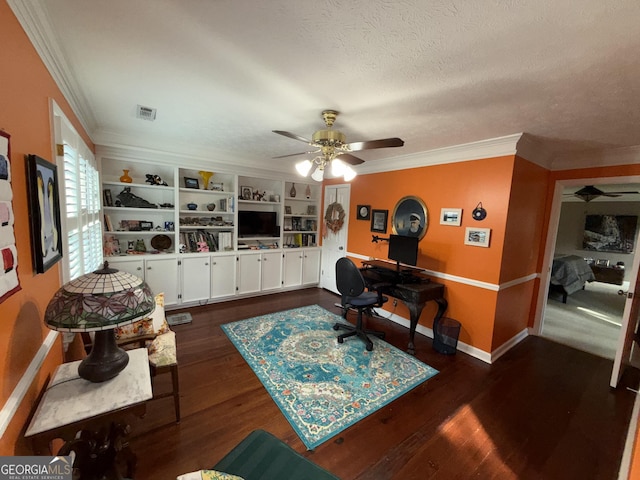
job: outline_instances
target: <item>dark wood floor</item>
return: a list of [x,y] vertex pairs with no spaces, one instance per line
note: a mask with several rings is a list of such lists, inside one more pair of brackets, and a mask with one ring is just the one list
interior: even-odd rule
[[[316,288],[189,309],[194,322],[173,327],[177,335],[180,371],[182,423],[174,424],[172,399],[150,401],[145,418],[133,424],[131,444],[138,457],[137,479],[172,479],[181,473],[211,467],[253,429],[268,430],[298,451],[344,480],[425,479],[616,479],[635,396],[625,386],[637,387],[638,371],[631,371],[623,377],[624,386],[614,391],[607,386],[613,362],[536,337],[529,337],[491,366],[461,353],[449,357],[434,352],[429,338],[416,334],[417,357],[440,371],[435,377],[315,449],[308,451],[245,361],[224,334],[219,325],[236,320],[315,303],[337,313],[337,296]],[[387,332],[387,342],[404,349],[409,335],[405,328],[386,321],[369,323]],[[155,388],[165,387],[160,380]]]

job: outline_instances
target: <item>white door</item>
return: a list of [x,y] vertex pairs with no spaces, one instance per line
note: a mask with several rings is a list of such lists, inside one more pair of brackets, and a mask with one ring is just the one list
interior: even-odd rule
[[145,260],[145,280],[154,293],[159,293],[164,292],[165,296],[165,305],[173,305],[178,303],[178,267],[176,258],[155,258]]
[[302,272],[303,252],[301,248],[289,250],[284,252],[283,261],[283,286],[288,287],[299,286],[302,282]]
[[302,282],[304,285],[318,283],[319,278],[320,262],[320,249],[315,249],[311,250],[304,250],[303,261],[302,269],[303,271]]
[[210,255],[202,255],[200,256],[193,256],[185,257],[181,260],[182,294],[181,299],[182,303],[198,301],[208,301],[210,293]]
[[211,260],[211,298],[217,298],[235,295],[236,291],[235,289],[236,283],[235,279],[236,271],[236,254],[229,255],[212,255]]
[[[144,272],[144,261],[141,259],[137,259],[132,261],[120,260],[114,260],[108,259],[109,267],[125,272],[130,273],[144,280],[145,275]],[[153,292],[154,294],[161,292]]]
[[[323,234],[321,270],[321,285],[322,287],[335,293],[339,293],[336,286],[335,269],[335,265],[338,259],[346,256],[350,192],[350,185],[337,185],[325,187],[324,203],[323,210],[325,216],[327,208],[336,201],[344,212],[344,222],[340,229],[335,232],[323,225]],[[323,217],[323,222],[326,222]]]
[[248,254],[237,255],[237,290],[239,294],[246,294],[259,292],[261,287],[261,253],[248,253]]
[[263,252],[261,256],[261,291],[277,289],[282,287],[282,253],[278,250],[273,252]]
[[627,297],[625,305],[620,333],[610,384],[614,389],[618,384],[626,366],[630,363],[634,348],[634,339],[640,317],[640,276],[638,272],[640,265],[640,235],[638,237],[635,247],[635,255],[629,283],[629,291],[624,293]]

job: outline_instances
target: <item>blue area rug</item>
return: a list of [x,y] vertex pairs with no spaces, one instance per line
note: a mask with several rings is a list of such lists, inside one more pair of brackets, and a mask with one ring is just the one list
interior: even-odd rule
[[435,375],[438,371],[379,339],[372,336],[374,347],[372,352],[366,351],[364,343],[355,337],[347,338],[343,344],[338,344],[336,338],[338,334],[332,327],[337,322],[344,322],[343,318],[316,305],[313,305],[221,325],[224,331],[249,364],[309,450],[317,446]]

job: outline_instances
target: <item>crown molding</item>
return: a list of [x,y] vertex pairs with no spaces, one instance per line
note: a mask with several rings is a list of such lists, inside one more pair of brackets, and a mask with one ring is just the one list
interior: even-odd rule
[[37,2],[26,0],[6,0],[45,66],[86,132],[90,137],[97,126],[97,122],[86,100],[78,83],[71,73],[72,71],[62,51],[59,47],[59,42],[48,18]]

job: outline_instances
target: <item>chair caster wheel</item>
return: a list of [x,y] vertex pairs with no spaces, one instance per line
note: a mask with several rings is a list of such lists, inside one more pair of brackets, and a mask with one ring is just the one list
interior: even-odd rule
[[334,324],[333,329],[337,331],[338,329],[339,331],[339,326],[336,324]]
[[367,344],[366,346],[366,350],[368,351],[372,351],[373,349],[373,344]]
[[342,344],[344,340],[345,339],[339,338],[337,339],[338,343]]

